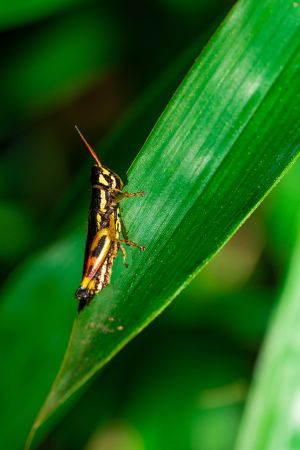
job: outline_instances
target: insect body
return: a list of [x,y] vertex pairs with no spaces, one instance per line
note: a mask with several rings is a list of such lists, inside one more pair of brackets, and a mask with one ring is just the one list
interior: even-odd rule
[[[79,306],[79,311],[83,309],[85,305],[89,303],[96,293],[100,292],[103,288],[109,284],[111,276],[113,264],[119,249],[122,249],[124,263],[127,268],[125,248],[120,244],[123,242],[128,245],[134,246],[144,250],[144,247],[136,244],[128,239],[127,233],[121,218],[119,203],[123,198],[144,195],[143,192],[132,193],[122,192],[123,182],[119,176],[101,164],[96,154],[85,139],[80,131],[76,126],[76,129],[95,160],[97,164],[92,167],[91,173],[92,195],[88,220],[88,228],[83,269],[83,275],[81,283],[75,294],[76,298],[80,301]],[[119,239],[122,231],[123,239]]]

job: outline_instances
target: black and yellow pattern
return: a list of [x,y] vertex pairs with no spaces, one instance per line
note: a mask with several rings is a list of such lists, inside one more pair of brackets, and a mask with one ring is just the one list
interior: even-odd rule
[[[83,270],[83,277],[80,285],[75,294],[76,298],[80,301],[79,306],[79,311],[83,309],[85,305],[89,303],[96,293],[100,292],[103,288],[109,284],[112,271],[113,264],[119,249],[122,250],[124,262],[126,266],[126,252],[121,243],[134,246],[144,250],[144,247],[136,244],[128,239],[126,231],[121,219],[120,212],[119,201],[126,197],[131,197],[145,194],[142,192],[132,193],[122,192],[123,182],[119,176],[103,166],[95,153],[83,136],[77,127],[76,128],[79,134],[97,163],[92,169],[91,173],[92,195],[89,212],[88,227]],[[123,239],[119,239],[122,231]]]

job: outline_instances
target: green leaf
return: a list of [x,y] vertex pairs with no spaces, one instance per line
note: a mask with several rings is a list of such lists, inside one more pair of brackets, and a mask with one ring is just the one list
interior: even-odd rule
[[272,194],[267,201],[265,210],[267,222],[267,230],[268,246],[271,250],[273,259],[279,263],[284,269],[289,262],[294,249],[298,234],[299,228],[299,190],[294,187],[299,185],[300,173],[300,162],[299,159],[292,169],[284,179],[280,185]]
[[205,339],[204,334],[192,332],[185,328],[163,327],[160,321],[161,328],[154,326],[148,333],[148,342],[143,338],[144,354],[142,345],[135,363],[131,361],[131,369],[134,373],[131,379],[126,372],[126,368],[120,367],[128,381],[123,389],[131,389],[130,395],[125,390],[126,401],[124,406],[120,405],[117,413],[125,422],[134,426],[142,438],[145,448],[153,450],[162,450],[166,448],[177,450],[198,448],[202,450],[215,449],[232,449],[241,413],[241,405],[245,395],[245,387],[240,380],[246,375],[232,346],[232,341],[228,342],[224,336],[222,342]]
[[[300,272],[300,234],[298,234],[298,242],[295,249],[281,299],[273,319],[259,363],[254,383],[247,406],[237,446],[237,450],[267,450],[276,449],[295,450],[300,447],[299,419],[300,415],[300,400],[299,387],[300,367],[299,363],[300,345],[299,320],[300,314],[300,286],[299,282]],[[300,211],[298,205],[298,226],[300,222]]]
[[[66,344],[71,327],[74,313],[71,302],[64,302],[65,285],[75,283],[76,275],[72,269],[72,261],[76,256],[76,247],[72,238],[67,242],[58,242],[38,257],[29,259],[26,263],[16,271],[4,288],[1,297],[6,300],[1,306],[0,326],[1,332],[1,345],[0,350],[1,358],[5,363],[5,369],[1,373],[1,402],[3,406],[0,413],[3,427],[0,438],[0,447],[18,449],[22,448],[32,420],[35,416],[42,398],[46,395],[50,382],[49,378],[54,377],[58,367],[58,362],[63,356],[63,348]],[[58,304],[53,303],[53,297],[58,299]],[[65,254],[72,255],[68,259]]]
[[145,190],[145,198],[131,199],[123,202],[123,216],[131,239],[146,246],[145,253],[130,249],[130,268],[126,270],[119,259],[115,264],[112,282],[83,312],[75,322],[69,346],[61,369],[37,420],[35,426],[39,426],[53,411],[102,367],[128,342],[157,316],[175,297],[201,268],[222,246],[259,203],[297,156],[300,142],[300,80],[298,76],[300,61],[300,10],[295,3],[278,0],[260,2],[248,0],[239,2],[191,70],[163,114],[129,172],[127,191]]
[[1,2],[0,9],[0,29],[5,29],[22,25],[39,20],[50,15],[52,15],[73,5],[80,3],[80,0],[45,0],[38,2],[35,0],[28,0],[25,2],[21,0],[16,0],[12,2]]
[[102,9],[98,17],[93,11],[86,11],[74,13],[63,19],[57,19],[54,23],[46,24],[40,29],[35,30],[23,39],[22,46],[10,46],[10,56],[6,58],[4,67],[1,73],[2,100],[6,105],[5,113],[1,119],[1,134],[15,127],[17,122],[28,118],[42,111],[46,111],[64,103],[86,89],[95,79],[99,80],[117,62],[121,45],[121,38],[111,15]]
[[25,251],[34,240],[34,230],[31,219],[23,206],[11,201],[3,200],[0,203],[0,215],[1,219],[0,226],[0,235],[6,238],[1,240],[0,251],[0,261],[8,264]]

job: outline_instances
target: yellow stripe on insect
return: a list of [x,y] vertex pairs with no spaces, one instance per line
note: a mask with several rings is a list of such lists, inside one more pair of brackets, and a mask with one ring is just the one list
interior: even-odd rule
[[103,190],[101,190],[100,193],[100,199],[101,197],[100,204],[100,209],[103,210],[106,208],[107,204],[105,191]]
[[116,181],[115,177],[112,177],[112,181],[111,186],[112,189],[116,188]]
[[96,215],[96,222],[99,229],[101,228],[101,223],[102,221],[101,214],[97,212]]
[[100,174],[99,180],[101,184],[105,185],[106,186],[110,185],[109,184],[108,182],[102,174]]

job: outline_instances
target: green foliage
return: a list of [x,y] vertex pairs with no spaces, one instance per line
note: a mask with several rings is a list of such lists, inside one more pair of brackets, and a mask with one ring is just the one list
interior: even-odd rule
[[[21,448],[36,417],[33,432],[38,428],[41,446],[79,449],[105,446],[111,441],[111,449],[233,449],[252,371],[252,361],[265,334],[276,293],[276,286],[294,250],[299,224],[299,164],[292,170],[270,197],[266,206],[217,254],[297,158],[300,146],[299,55],[300,8],[298,2],[242,0],[237,3],[200,54],[212,31],[217,15],[224,12],[217,2],[185,2],[165,0],[158,3],[168,18],[161,29],[159,24],[147,67],[148,20],[138,29],[145,65],[141,80],[157,70],[157,82],[145,90],[137,103],[97,150],[104,164],[123,175],[129,165],[127,191],[145,190],[145,197],[124,200],[120,208],[131,239],[146,246],[146,252],[128,248],[129,269],[125,269],[119,256],[115,262],[112,281],[76,319],[74,292],[80,281],[88,200],[88,163],[54,212],[43,204],[33,217],[28,206],[21,205],[17,187],[21,186],[24,197],[29,190],[25,173],[40,175],[39,192],[54,189],[55,182],[47,164],[47,152],[54,143],[44,131],[45,147],[37,146],[42,172],[31,167],[28,149],[36,136],[16,139],[3,159],[0,190],[7,198],[12,188],[15,198],[0,202],[1,230],[6,239],[0,253],[0,260],[13,266],[32,247],[32,251],[5,281],[0,308],[0,352],[6,368],[1,375],[1,402],[3,406],[1,448]],[[7,112],[2,123],[2,136],[9,136],[16,123],[25,126],[36,118],[66,110],[95,81],[103,80],[123,60],[130,46],[127,29],[132,29],[133,18],[125,12],[91,5],[71,8],[73,2],[64,2],[58,7],[45,1],[41,7],[10,15],[9,8],[3,28],[49,16],[47,26],[31,30],[22,49],[15,45],[2,76]],[[253,389],[239,436],[237,449],[297,449],[296,417],[297,383],[297,263],[299,251],[296,247],[291,270],[259,368],[257,386]],[[180,52],[174,22],[182,15],[182,26],[191,32],[186,51]],[[162,74],[159,58],[173,51],[179,58]],[[146,328],[178,295],[178,300],[150,327]],[[61,146],[53,160],[58,181],[61,171],[54,161],[59,161]],[[273,446],[274,429],[278,435],[279,447]],[[61,7],[68,16],[55,17]],[[135,55],[139,54],[139,39],[135,39]],[[282,339],[286,329],[290,330],[287,340]],[[122,77],[123,90],[130,89]],[[152,132],[137,155],[153,125]],[[104,372],[96,373],[110,361]],[[257,440],[250,438],[256,428]],[[142,330],[140,337],[127,345]],[[95,121],[91,114],[86,123]],[[200,24],[204,32],[198,37]],[[184,76],[184,80],[167,103]],[[38,242],[33,250],[34,236]],[[168,44],[164,52],[165,35]],[[23,229],[18,233],[17,222]]]
[[17,0],[13,2],[2,2],[0,8],[0,25],[2,29],[6,29],[15,26],[21,25],[32,22],[36,20],[56,13],[62,9],[64,9],[73,4],[79,3],[79,0],[44,0],[40,1],[34,0],[29,0],[25,2],[21,0]]
[[[48,111],[52,107],[67,101],[82,92],[85,88],[96,76],[100,78],[116,62],[120,44],[117,32],[109,14],[104,9],[100,17],[94,15],[88,11],[84,11],[79,14],[72,14],[66,19],[45,25],[42,30],[34,31],[23,41],[22,49],[15,49],[15,57],[3,68],[2,75],[3,100],[7,105],[6,114],[1,123],[2,134],[22,119],[25,113],[28,119],[44,110]],[[55,67],[55,71],[51,70]]]
[[[300,313],[299,296],[300,254],[300,237],[298,233],[298,239],[287,276],[286,284],[280,299],[280,303],[273,318],[269,333],[260,358],[254,383],[248,403],[238,442],[237,449],[246,450],[261,450],[274,448],[297,449],[300,445],[299,422],[299,317]],[[300,222],[300,212],[298,207],[298,226]]]

